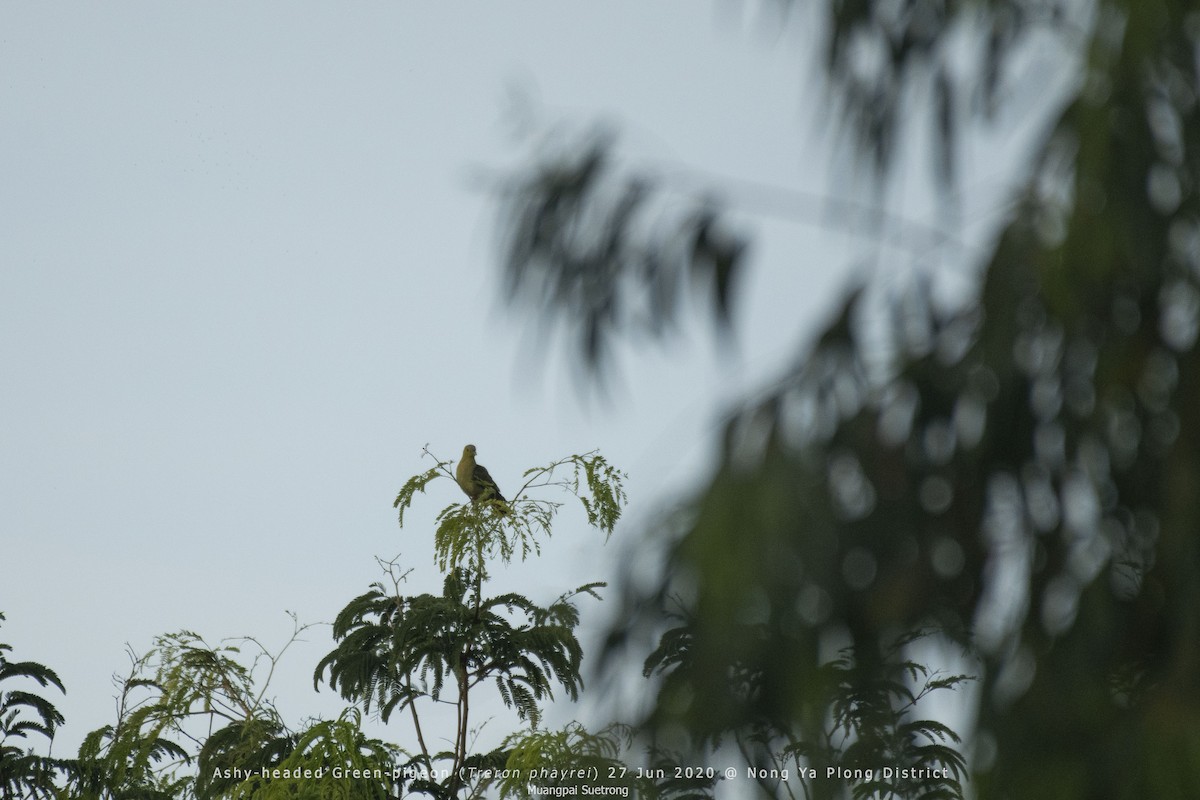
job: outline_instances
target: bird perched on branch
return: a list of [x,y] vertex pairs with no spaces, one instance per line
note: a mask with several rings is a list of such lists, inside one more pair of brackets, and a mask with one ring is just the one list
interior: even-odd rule
[[456,481],[472,502],[496,501],[497,508],[502,515],[509,512],[506,500],[486,468],[476,463],[475,458],[477,450],[475,445],[467,444],[456,470]]

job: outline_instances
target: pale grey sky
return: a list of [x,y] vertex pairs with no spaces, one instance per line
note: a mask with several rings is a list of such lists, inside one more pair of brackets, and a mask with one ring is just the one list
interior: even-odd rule
[[[414,591],[435,590],[430,522],[438,509],[462,498],[450,482],[435,483],[401,532],[390,503],[406,477],[428,468],[421,446],[455,459],[469,440],[502,487],[515,485],[523,469],[596,447],[629,474],[629,518],[605,550],[570,506],[542,564],[501,575],[543,601],[586,580],[613,578],[612,560],[640,536],[655,510],[707,469],[713,422],[722,404],[768,378],[877,249],[844,232],[844,221],[750,213],[742,221],[755,239],[736,361],[719,360],[702,325],[684,329],[687,342],[626,358],[612,404],[584,402],[570,374],[563,340],[539,349],[523,346],[525,310],[512,313],[498,301],[492,199],[472,177],[480,170],[526,164],[529,151],[511,138],[506,110],[513,85],[528,95],[541,123],[611,121],[632,160],[871,201],[827,168],[839,160],[817,123],[827,111],[802,17],[775,31],[754,3],[622,3],[425,4],[403,3],[7,4],[0,9],[0,428],[1,641],[60,672],[69,695],[53,699],[68,718],[55,752],[69,756],[86,732],[112,719],[112,673],[126,669],[125,643],[143,652],[156,634],[188,628],[210,639],[250,634],[277,645],[291,632],[285,608],[305,622],[327,621],[380,575],[372,557],[403,555]],[[342,707],[330,691],[311,692],[311,669],[330,646],[323,628],[290,653],[276,684],[278,705],[292,723]],[[920,176],[907,176],[896,201],[910,218],[934,214]],[[1004,167],[986,164],[978,180],[1004,178]],[[972,225],[987,215],[986,201],[964,215]]]

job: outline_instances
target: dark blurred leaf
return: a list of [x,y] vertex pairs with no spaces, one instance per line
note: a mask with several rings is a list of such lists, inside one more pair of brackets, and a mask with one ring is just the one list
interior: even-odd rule
[[616,337],[660,339],[675,329],[686,297],[683,290],[690,276],[698,294],[711,295],[715,319],[728,336],[737,278],[744,267],[745,240],[731,231],[710,199],[683,199],[657,191],[651,178],[624,176],[614,163],[611,141],[606,137],[594,137],[567,155],[546,157],[510,184],[504,195],[503,244],[506,291],[510,302],[532,309],[545,325],[563,324],[572,329],[587,368],[596,373],[606,366]]

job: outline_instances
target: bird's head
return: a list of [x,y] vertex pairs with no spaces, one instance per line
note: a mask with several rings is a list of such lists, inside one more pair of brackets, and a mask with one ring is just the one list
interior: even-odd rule
[[463,456],[475,456],[477,451],[476,446],[472,444],[469,444],[464,447]]

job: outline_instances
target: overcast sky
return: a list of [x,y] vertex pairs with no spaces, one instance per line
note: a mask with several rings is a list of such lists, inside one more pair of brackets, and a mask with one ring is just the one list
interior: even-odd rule
[[[632,161],[776,185],[805,197],[872,198],[828,166],[846,161],[821,133],[827,108],[803,17],[784,25],[751,3],[631,2],[474,5],[393,3],[4,4],[0,14],[0,604],[8,616],[0,640],[60,673],[69,695],[52,698],[68,718],[54,751],[69,756],[87,731],[112,720],[112,674],[126,669],[125,644],[144,652],[156,634],[190,628],[211,640],[251,634],[276,647],[290,634],[289,609],[303,622],[327,621],[381,574],[372,558],[402,556],[413,591],[437,590],[429,523],[440,508],[463,498],[450,481],[434,483],[401,531],[390,503],[406,478],[431,466],[421,447],[455,460],[468,441],[504,489],[527,468],[596,448],[629,474],[629,516],[606,549],[571,505],[541,565],[497,577],[542,602],[584,581],[608,579],[661,507],[707,471],[716,419],[723,404],[770,377],[879,249],[839,220],[793,206],[747,209],[740,221],[754,240],[750,278],[739,307],[739,356],[723,360],[700,323],[673,346],[626,354],[609,402],[597,401],[574,380],[561,330],[548,342],[528,336],[529,309],[506,309],[496,289],[495,202],[477,175],[528,163],[529,145],[513,137],[514,96],[538,125],[610,122]],[[311,668],[329,648],[327,629],[316,629],[289,655],[274,692],[286,719],[337,712],[336,697],[311,692]],[[890,203],[915,219],[935,214],[918,177],[906,177]],[[997,218],[995,192],[964,213],[967,225]],[[971,180],[1002,187],[1006,169],[989,162]],[[962,252],[932,259],[963,271]]]

